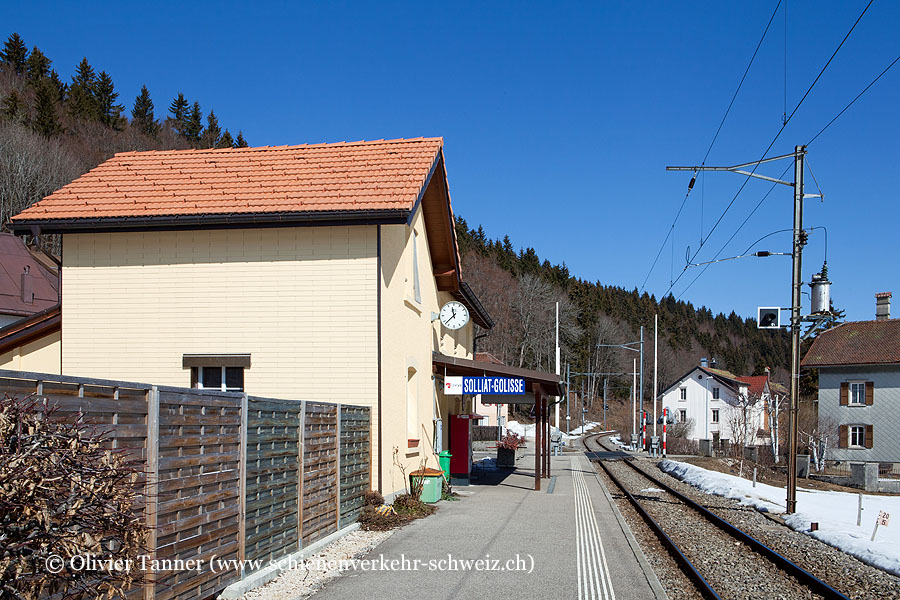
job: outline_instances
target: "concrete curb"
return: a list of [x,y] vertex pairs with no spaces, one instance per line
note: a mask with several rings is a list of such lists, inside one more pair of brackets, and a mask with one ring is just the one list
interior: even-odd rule
[[[665,591],[632,532],[629,526],[621,514],[608,490],[599,477],[595,468],[591,464],[590,469],[603,492],[607,501],[612,509],[617,521],[627,540],[657,600],[667,600],[668,597]],[[585,453],[584,455],[590,465],[590,460]]]
[[305,558],[317,552],[329,544],[358,529],[359,523],[353,523],[298,551],[283,557],[266,567],[249,575],[225,588],[217,598],[224,600],[232,600],[239,599],[250,590],[270,582],[283,572],[288,570]]

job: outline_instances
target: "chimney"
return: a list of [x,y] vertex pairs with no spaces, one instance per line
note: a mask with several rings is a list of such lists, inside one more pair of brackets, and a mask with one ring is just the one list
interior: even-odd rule
[[704,368],[708,368],[708,360],[706,357],[702,357],[700,362],[700,366]]
[[34,300],[33,277],[30,273],[30,266],[25,266],[22,274],[21,275],[21,298],[24,303],[29,304],[33,304]]
[[884,292],[875,294],[876,300],[876,320],[885,320],[890,319],[890,300],[892,296],[892,292]]
[[710,362],[710,366],[713,368],[717,368],[717,359],[714,357],[713,357]]

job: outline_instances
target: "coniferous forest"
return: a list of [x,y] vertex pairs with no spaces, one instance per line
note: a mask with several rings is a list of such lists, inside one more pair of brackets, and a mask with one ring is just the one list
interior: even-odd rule
[[[761,374],[768,365],[778,377],[788,368],[789,342],[786,333],[758,330],[755,321],[735,315],[714,314],[707,308],[667,297],[658,299],[649,294],[581,279],[569,272],[566,266],[542,261],[533,248],[516,249],[509,237],[490,239],[481,227],[472,228],[460,217],[456,223],[464,276],[497,324],[490,332],[479,332],[478,350],[490,352],[507,364],[554,371],[555,304],[559,301],[562,362],[577,372],[630,373],[637,353],[602,346],[637,341],[641,324],[645,327],[645,370],[650,374],[653,363],[653,319],[658,312],[660,325],[659,382],[661,391],[702,357],[716,358],[719,367],[741,374]],[[127,107],[110,74],[82,58],[67,77],[61,76],[48,56],[13,32],[0,49],[0,223],[119,152],[170,149],[244,147],[248,145],[240,129],[235,136],[219,122],[215,112],[181,92],[160,107],[144,85]],[[591,398],[599,394],[603,377],[588,376],[576,378]],[[627,397],[631,376],[612,376],[612,396]]]
[[10,217],[119,152],[170,149],[241,147],[248,145],[240,129],[235,136],[219,122],[213,109],[206,110],[180,92],[168,103],[161,106],[154,102],[150,91],[145,85],[130,103],[120,95],[110,74],[93,66],[86,57],[72,68],[71,77],[61,76],[50,58],[36,46],[30,47],[17,33],[12,33],[0,47],[0,223],[6,223]]

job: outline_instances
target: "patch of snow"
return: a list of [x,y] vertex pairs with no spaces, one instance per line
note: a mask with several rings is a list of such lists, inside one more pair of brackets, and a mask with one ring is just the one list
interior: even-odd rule
[[[895,516],[900,514],[900,496],[872,495],[863,494],[863,508],[861,526],[856,526],[859,494],[854,493],[797,488],[797,513],[785,516],[785,489],[759,483],[754,488],[751,481],[734,476],[705,469],[689,464],[665,459],[658,465],[662,470],[705,492],[733,499],[764,512],[781,513],[786,523],[794,530],[808,534],[871,565],[900,577],[900,525],[879,527],[875,542],[870,540],[879,511],[883,511]],[[818,531],[809,531],[811,522],[818,522]]]
[[661,493],[665,491],[663,490],[658,488],[650,487],[640,490],[640,492],[645,493]]

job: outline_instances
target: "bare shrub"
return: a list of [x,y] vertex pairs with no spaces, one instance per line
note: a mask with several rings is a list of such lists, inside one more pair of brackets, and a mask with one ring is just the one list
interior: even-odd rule
[[[141,581],[140,558],[146,540],[146,531],[141,512],[134,510],[138,472],[126,464],[124,453],[112,449],[107,435],[79,421],[65,420],[33,397],[20,400],[6,396],[0,402],[0,596],[25,600],[54,596],[67,599],[123,597],[127,590]],[[81,557],[91,557],[99,561],[96,568],[82,568]],[[109,561],[118,561],[124,568],[99,566],[117,564]]]

